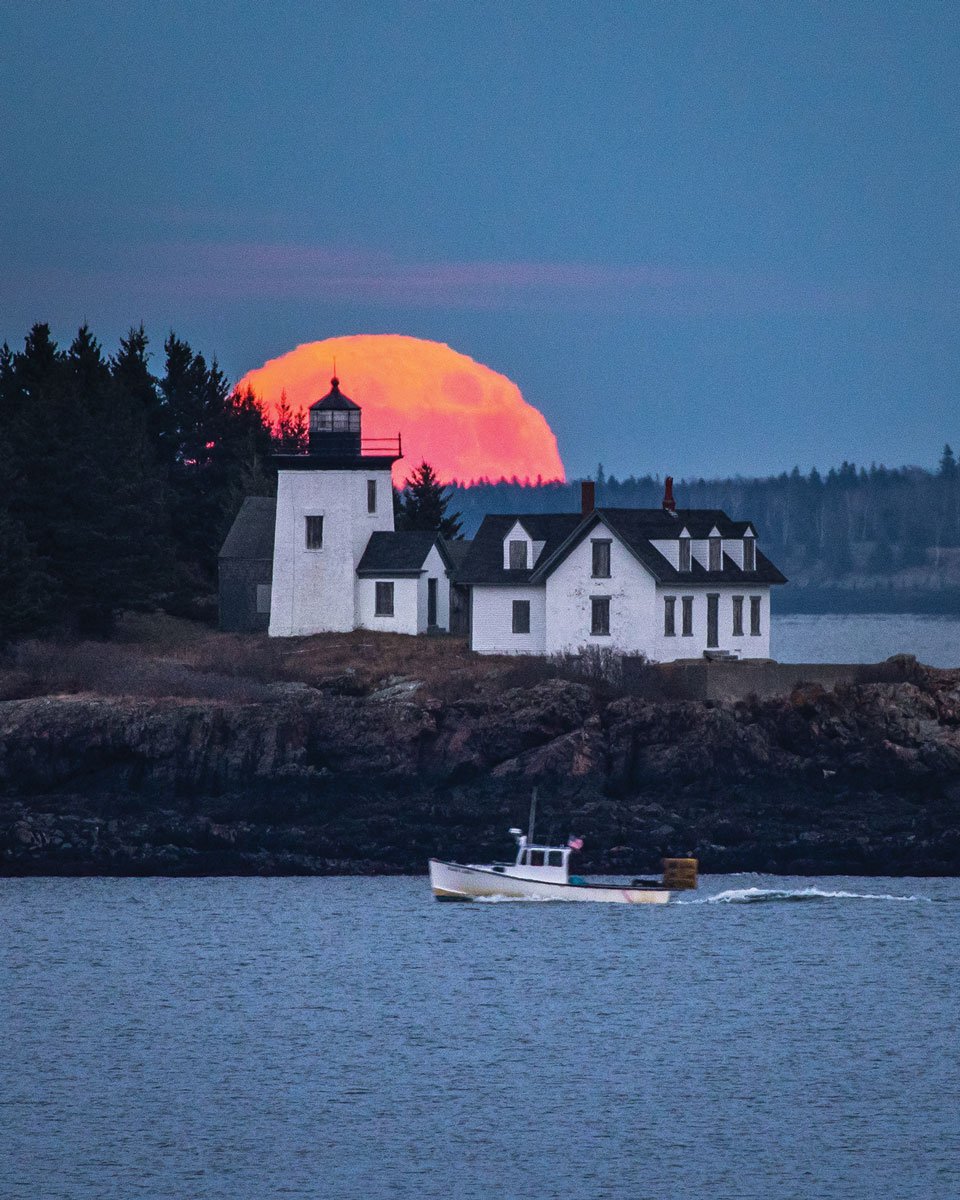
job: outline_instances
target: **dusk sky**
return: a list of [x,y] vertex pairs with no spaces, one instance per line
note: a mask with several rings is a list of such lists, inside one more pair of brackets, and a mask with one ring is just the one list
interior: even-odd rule
[[960,167],[960,8],[954,3],[498,3],[197,3],[7,0],[0,6],[0,337],[17,347],[33,321],[48,321],[63,342],[87,319],[110,351],[131,323],[145,322],[159,360],[171,327],[236,377],[303,342],[344,334],[392,332],[439,340],[509,376],[553,426],[569,474],[607,473],[758,474],[841,461],[934,464],[944,441],[960,442],[958,171]]

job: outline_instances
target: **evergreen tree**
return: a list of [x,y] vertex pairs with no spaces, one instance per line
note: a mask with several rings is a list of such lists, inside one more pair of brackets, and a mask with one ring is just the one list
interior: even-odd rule
[[0,506],[0,646],[19,636],[38,631],[49,625],[53,617],[53,583],[28,542],[23,525]]
[[941,479],[948,481],[952,481],[956,480],[958,472],[957,463],[950,444],[945,444],[939,464],[939,475]]
[[165,448],[171,491],[171,522],[181,576],[180,587],[211,587],[216,577],[217,552],[244,496],[253,492],[268,494],[274,487],[265,465],[272,450],[270,430],[258,401],[249,389],[242,393],[233,390],[215,360],[208,366],[202,354],[194,354],[189,345],[171,333],[165,344],[166,370],[159,386],[167,409],[171,443]]
[[445,538],[452,540],[461,537],[461,513],[446,514],[451,495],[447,488],[439,482],[433,469],[428,463],[423,462],[412,473],[395,506],[397,517],[397,528],[403,530],[437,531]]
[[306,417],[302,407],[294,413],[284,388],[281,392],[276,419],[272,432],[274,448],[280,454],[295,454],[305,452],[308,446],[308,430]]

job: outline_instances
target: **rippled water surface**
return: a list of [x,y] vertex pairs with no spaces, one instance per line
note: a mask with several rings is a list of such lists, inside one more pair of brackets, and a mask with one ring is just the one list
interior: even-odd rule
[[960,1194],[960,997],[958,991],[960,881],[726,876],[663,908],[523,903],[443,906],[430,900],[425,879],[159,880],[0,880],[0,1023],[0,1195],[6,1198],[380,1198],[657,1198],[661,1200],[956,1199]]
[[804,614],[774,613],[771,626],[771,654],[781,662],[812,663],[818,662],[869,663],[882,661],[894,654],[911,653],[922,662],[935,667],[960,667],[960,617],[914,614]]

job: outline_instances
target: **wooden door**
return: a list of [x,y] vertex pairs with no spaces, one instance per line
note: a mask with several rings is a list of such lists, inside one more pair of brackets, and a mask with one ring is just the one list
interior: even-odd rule
[[707,594],[707,648],[717,648],[719,643],[718,629],[719,623],[719,594]]
[[428,578],[428,627],[435,627],[437,624],[437,592],[438,580],[435,578]]

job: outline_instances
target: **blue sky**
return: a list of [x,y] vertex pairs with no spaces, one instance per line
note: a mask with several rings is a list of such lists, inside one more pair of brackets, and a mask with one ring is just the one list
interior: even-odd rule
[[946,3],[563,3],[203,3],[6,0],[0,10],[0,337],[18,345],[31,322],[47,319],[63,340],[86,318],[111,349],[129,324],[144,320],[157,348],[171,327],[235,376],[304,341],[357,332],[399,332],[444,341],[510,376],[551,421],[570,474],[590,473],[601,460],[608,473],[753,474],[840,462],[933,463],[944,440],[960,443],[959,242],[960,7]]

